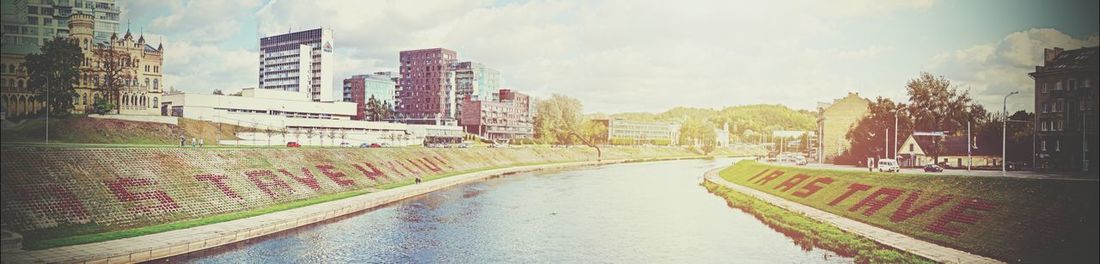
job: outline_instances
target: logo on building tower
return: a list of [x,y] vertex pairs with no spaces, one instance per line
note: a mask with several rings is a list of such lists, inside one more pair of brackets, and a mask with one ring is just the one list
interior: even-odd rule
[[333,47],[332,46],[331,42],[325,42],[323,46],[323,51],[326,52],[332,52]]

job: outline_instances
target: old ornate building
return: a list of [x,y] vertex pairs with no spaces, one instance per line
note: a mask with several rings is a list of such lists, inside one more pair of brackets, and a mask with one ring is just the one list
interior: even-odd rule
[[[103,89],[104,77],[101,68],[101,59],[97,57],[96,50],[113,50],[118,54],[124,54],[119,58],[126,58],[122,64],[126,66],[126,70],[119,76],[125,76],[128,80],[124,81],[116,104],[122,114],[145,115],[161,115],[160,104],[164,83],[162,72],[163,58],[163,46],[159,45],[155,48],[149,44],[143,36],[134,37],[129,30],[121,37],[113,34],[107,42],[96,41],[94,35],[95,21],[90,14],[73,14],[69,20],[69,38],[78,44],[84,56],[84,61],[80,68],[80,76],[75,84],[74,113],[91,113],[96,98],[107,98],[111,96]],[[33,88],[27,86],[28,79],[26,69],[21,65],[24,60],[23,54],[3,53],[2,86],[2,98],[5,117],[17,117],[33,115],[44,110],[44,104],[33,99]]]

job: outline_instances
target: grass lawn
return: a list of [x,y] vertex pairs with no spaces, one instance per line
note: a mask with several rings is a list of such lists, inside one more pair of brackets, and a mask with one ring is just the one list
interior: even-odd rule
[[[955,176],[949,175],[918,175],[815,169],[769,165],[748,161],[744,161],[719,172],[724,179],[842,216],[935,243],[1010,262],[1082,262],[1095,263],[1097,256],[1094,251],[1098,246],[1098,183],[1094,181],[1043,180],[1029,179]],[[809,193],[808,186],[821,187],[817,191]],[[763,181],[769,175],[775,175],[771,180]]]
[[765,224],[795,240],[797,244],[807,250],[814,248],[820,248],[835,252],[842,256],[855,258],[857,263],[934,263],[928,259],[885,246],[856,234],[849,233],[829,224],[819,222],[803,215],[791,212],[781,208],[710,182],[705,182],[704,186],[712,193],[723,197],[730,207],[739,209],[754,216]]

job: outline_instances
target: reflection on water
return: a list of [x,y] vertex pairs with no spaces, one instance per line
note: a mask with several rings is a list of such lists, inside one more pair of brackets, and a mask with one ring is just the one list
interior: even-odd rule
[[763,263],[852,262],[829,251],[803,249],[789,238],[767,227],[752,216],[728,207],[722,199],[709,193],[699,185],[703,172],[718,165],[729,164],[731,160],[685,160],[648,163],[624,164],[538,174],[517,175],[462,185],[417,197],[360,214],[251,241],[196,253],[164,261],[210,263],[408,263],[442,262],[453,263],[521,262],[586,263],[596,262],[659,263]]

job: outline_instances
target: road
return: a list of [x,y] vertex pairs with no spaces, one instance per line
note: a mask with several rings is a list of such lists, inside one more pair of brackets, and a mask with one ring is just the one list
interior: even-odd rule
[[[1057,173],[1045,172],[1023,171],[1008,171],[1003,176],[1001,171],[982,170],[946,169],[942,172],[925,172],[920,168],[902,168],[899,173],[906,174],[929,175],[953,175],[966,176],[989,177],[1007,177],[1037,179],[1062,179],[1067,180],[1098,181],[1095,175],[1089,176],[1078,173]],[[867,167],[860,167],[845,165],[821,164],[811,163],[800,167],[818,168],[840,170],[867,171]],[[768,162],[770,164],[789,166],[797,166],[792,163]]]

